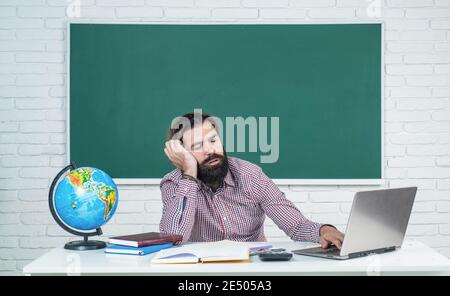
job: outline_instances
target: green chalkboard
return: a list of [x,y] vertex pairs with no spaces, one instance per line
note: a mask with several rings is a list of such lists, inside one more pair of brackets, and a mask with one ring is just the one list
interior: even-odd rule
[[[228,118],[255,118],[261,131],[260,119],[268,118],[268,144],[277,139],[269,132],[274,123],[273,118],[279,118],[278,158],[276,162],[262,163],[261,156],[271,154],[259,146],[252,152],[248,141],[243,152],[237,151],[237,142],[248,140],[250,126],[244,139],[238,139],[237,129],[233,137],[235,148],[228,151],[228,155],[242,158],[260,165],[268,176],[277,179],[380,179],[382,175],[382,28],[381,24],[223,24],[193,25],[171,24],[91,24],[71,23],[70,28],[69,83],[70,87],[69,122],[69,157],[79,166],[93,166],[103,169],[115,178],[160,178],[173,169],[162,150],[172,118],[199,108],[222,119],[225,124]],[[223,130],[225,147],[231,138],[230,134]]]

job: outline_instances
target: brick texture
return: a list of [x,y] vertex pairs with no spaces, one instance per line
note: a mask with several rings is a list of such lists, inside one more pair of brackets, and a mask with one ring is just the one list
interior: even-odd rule
[[[446,0],[395,0],[373,1],[337,0],[226,0],[81,0],[82,6],[73,8],[67,0],[1,0],[0,8],[0,274],[21,274],[22,267],[48,250],[74,238],[58,228],[50,215],[46,201],[48,188],[53,175],[66,164],[66,99],[65,83],[67,39],[66,24],[67,20],[114,21],[163,21],[180,22],[217,20],[266,22],[284,20],[299,22],[331,22],[376,20],[385,22],[385,66],[384,131],[386,187],[418,186],[419,190],[407,234],[409,238],[420,239],[445,255],[450,257],[450,22],[450,2]],[[104,228],[104,236],[143,231],[157,231],[162,207],[158,185],[120,185],[120,204],[116,215]],[[353,196],[356,191],[374,189],[367,186],[287,186],[280,186],[288,197],[310,218],[322,222],[333,223],[344,231]],[[266,221],[266,233],[269,240],[284,240],[289,239],[270,221]]]

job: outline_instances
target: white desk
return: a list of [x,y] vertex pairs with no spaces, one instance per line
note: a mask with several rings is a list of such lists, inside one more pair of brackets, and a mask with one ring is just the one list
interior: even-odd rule
[[[135,275],[264,275],[268,276],[273,275],[450,275],[450,260],[422,243],[417,241],[405,241],[401,249],[388,253],[341,261],[295,255],[289,262],[261,262],[257,256],[251,256],[251,262],[235,263],[209,263],[201,264],[151,265],[150,261],[153,255],[139,256],[104,254],[103,250],[87,251],[69,251],[62,248],[55,248],[24,267],[23,272],[26,275],[118,275],[122,274]],[[309,244],[298,242],[272,242],[274,248],[284,248],[290,251],[304,247]]]

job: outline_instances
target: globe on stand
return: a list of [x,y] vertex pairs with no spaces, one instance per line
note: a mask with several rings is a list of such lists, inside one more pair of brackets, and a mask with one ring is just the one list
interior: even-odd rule
[[56,222],[65,230],[74,235],[83,236],[83,240],[70,242],[65,245],[64,249],[77,250],[87,250],[100,249],[106,247],[106,243],[102,241],[88,240],[88,236],[101,235],[102,233],[101,226],[107,223],[114,214],[118,205],[118,192],[117,187],[111,177],[100,169],[89,167],[82,167],[78,168],[72,163],[61,170],[54,179],[50,187],[49,196],[49,205],[51,213]]

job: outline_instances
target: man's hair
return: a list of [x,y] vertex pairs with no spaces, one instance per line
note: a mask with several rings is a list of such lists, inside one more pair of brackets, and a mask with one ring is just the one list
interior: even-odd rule
[[190,112],[176,118],[172,122],[171,126],[169,129],[167,139],[170,140],[177,138],[183,143],[182,135],[186,131],[203,122],[207,120],[211,123],[214,128],[218,128],[217,127],[211,115],[201,112],[202,113],[194,112]]

